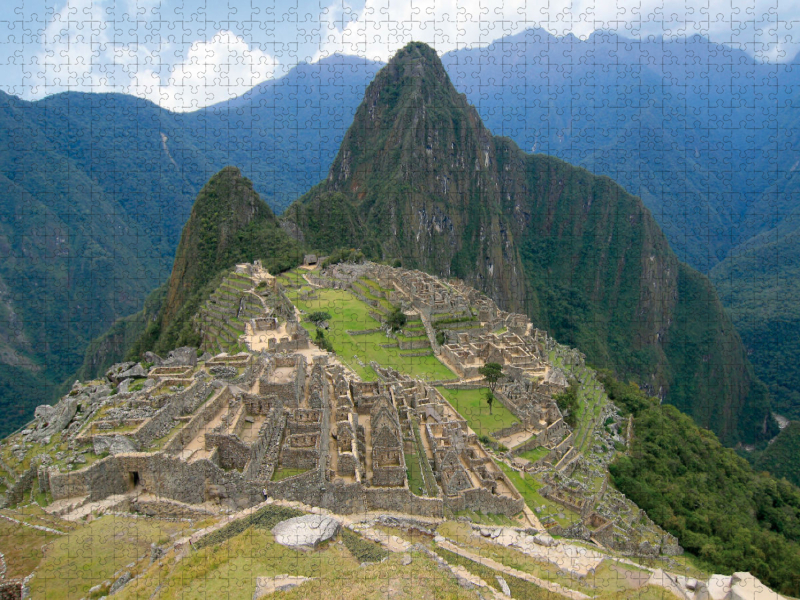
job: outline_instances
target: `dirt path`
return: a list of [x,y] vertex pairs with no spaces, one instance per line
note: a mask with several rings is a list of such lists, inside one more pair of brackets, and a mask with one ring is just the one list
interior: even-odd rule
[[566,588],[556,583],[546,581],[522,571],[508,567],[492,559],[481,556],[445,540],[436,543],[441,547],[454,553],[484,565],[497,571],[527,581],[554,593],[562,595],[575,600],[588,600],[590,597],[580,592]]

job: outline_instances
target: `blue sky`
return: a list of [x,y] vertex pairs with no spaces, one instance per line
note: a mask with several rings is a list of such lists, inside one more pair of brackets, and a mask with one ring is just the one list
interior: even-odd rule
[[739,46],[759,60],[781,61],[791,59],[800,49],[800,2],[782,1],[669,2],[649,0],[358,0],[350,1],[249,0],[2,0],[0,7],[0,89],[30,100],[66,90],[130,93],[151,100],[173,110],[190,110],[239,95],[263,80],[281,76],[300,61],[315,61],[336,51],[384,61],[412,39],[431,43],[440,53],[467,46],[481,45],[531,27],[542,27],[553,34],[585,37],[597,29],[612,29],[627,37],[654,36],[680,37],[700,33],[714,41]]

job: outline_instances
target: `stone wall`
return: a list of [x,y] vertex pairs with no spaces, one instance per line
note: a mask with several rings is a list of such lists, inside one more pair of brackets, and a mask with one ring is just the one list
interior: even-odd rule
[[495,439],[509,436],[514,435],[521,432],[525,430],[526,428],[525,424],[518,422],[511,426],[503,429],[498,430],[492,433],[492,437],[497,438]]
[[130,488],[130,483],[118,466],[116,457],[109,456],[84,469],[65,473],[50,471],[50,490],[54,500],[71,497],[88,496],[90,501],[101,500],[111,495],[125,493]]
[[164,405],[150,420],[146,422],[131,435],[137,448],[144,449],[148,448],[154,440],[161,438],[171,430],[175,423],[175,417],[180,415],[182,407],[181,403],[173,400]]
[[404,466],[385,466],[378,468],[374,468],[371,483],[376,486],[401,486],[405,483],[406,469]]
[[237,506],[247,506],[260,501],[261,494],[258,483],[247,481],[239,471],[224,471],[208,459],[187,463],[176,457],[160,453],[131,453],[108,457],[84,469],[67,473],[51,473],[50,480],[51,491],[54,501],[63,498],[88,495],[90,501],[98,501],[115,494],[125,493],[132,488],[134,473],[143,489],[158,496],[194,505],[208,500],[208,491],[210,484],[224,489],[226,498]]
[[243,470],[251,457],[251,451],[250,447],[243,443],[237,436],[233,435],[213,433],[205,433],[205,449],[209,451],[217,447],[219,464],[224,469],[232,469]]
[[381,511],[394,511],[418,516],[437,517],[443,517],[443,501],[439,498],[424,498],[416,496],[407,488],[394,489],[380,488],[364,488],[366,510]]
[[320,469],[313,469],[301,474],[278,481],[273,481],[267,482],[266,487],[269,496],[280,499],[298,501],[313,505],[319,505],[322,497],[322,492],[320,484]]
[[230,390],[226,385],[214,398],[207,402],[175,436],[169,441],[164,450],[167,453],[177,453],[184,449],[189,442],[197,436],[200,432],[214,417],[232,397]]
[[319,452],[317,448],[290,448],[285,446],[281,454],[280,462],[281,468],[300,469],[309,469],[315,467],[319,460]]
[[368,329],[362,330],[348,330],[345,332],[352,336],[367,335],[372,334],[379,333],[383,332],[383,328],[379,327],[377,328]]
[[278,430],[283,431],[282,408],[278,408],[271,411],[268,418],[262,425],[259,430],[256,442],[250,447],[250,462],[247,464],[243,473],[244,477],[249,480],[255,480],[259,478],[259,473],[261,465],[269,449],[274,435]]
[[488,386],[484,383],[468,383],[461,382],[457,383],[452,383],[444,385],[445,389],[458,390],[471,390],[483,388]]
[[300,350],[306,350],[310,348],[310,343],[309,339],[301,334],[297,333],[290,337],[283,337],[278,340],[271,338],[268,341],[268,348],[269,352],[296,352]]
[[156,517],[162,519],[191,519],[196,520],[216,515],[215,513],[199,507],[195,507],[181,503],[157,500],[141,501],[136,500],[127,502],[125,506],[114,507],[118,510],[125,509],[131,512],[141,514],[150,517]]
[[37,477],[38,469],[38,465],[31,465],[15,482],[8,490],[6,494],[6,498],[3,507],[15,505],[21,502],[24,498],[26,492],[30,489],[35,478]]
[[543,446],[545,446],[547,441],[547,434],[546,430],[542,430],[525,442],[512,450],[511,453],[513,456],[517,456],[525,451]]
[[426,338],[417,340],[403,340],[398,338],[398,345],[400,350],[418,350],[430,348],[430,342],[427,337]]
[[439,498],[424,498],[413,495],[408,488],[367,488],[358,483],[345,484],[341,482],[320,484],[320,472],[318,468],[302,474],[276,482],[268,482],[267,487],[268,494],[274,498],[299,501],[325,508],[339,514],[354,514],[372,510],[377,511],[395,511],[420,516],[443,517],[443,501]]
[[358,462],[355,456],[352,452],[339,452],[337,459],[337,474],[345,476],[354,476],[358,465]]
[[479,511],[485,514],[502,514],[508,516],[514,516],[523,510],[524,502],[522,498],[512,498],[508,496],[492,494],[490,491],[483,488],[472,488],[456,496],[449,497],[445,497],[445,505],[451,510],[455,512],[467,510]]

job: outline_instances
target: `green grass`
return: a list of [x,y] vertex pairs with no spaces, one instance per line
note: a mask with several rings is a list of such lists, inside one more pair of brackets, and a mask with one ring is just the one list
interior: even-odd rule
[[483,538],[473,535],[470,526],[463,523],[449,521],[439,526],[437,531],[457,545],[482,557],[494,560],[506,566],[529,574],[543,580],[559,584],[564,587],[578,591],[588,595],[593,595],[596,590],[588,582],[584,582],[562,571],[560,566],[541,558],[536,558],[515,549],[491,542]]
[[[340,359],[367,381],[376,380],[376,375],[368,364],[373,360],[386,367],[392,367],[403,373],[411,376],[429,380],[452,379],[456,376],[434,356],[412,357],[402,356],[400,348],[382,348],[381,344],[393,343],[393,340],[380,333],[352,336],[346,332],[350,330],[355,331],[378,328],[380,324],[368,314],[371,308],[348,291],[328,289],[318,289],[317,293],[318,299],[304,301],[299,299],[299,293],[290,289],[287,294],[297,307],[307,313],[324,310],[332,315],[326,335]],[[304,322],[302,324],[313,337],[315,333],[313,324]],[[362,366],[359,360],[367,366]]]
[[451,565],[459,565],[465,567],[472,574],[482,578],[486,583],[497,591],[501,591],[500,585],[495,576],[500,574],[508,585],[515,600],[552,600],[564,597],[544,589],[532,583],[504,573],[500,573],[485,565],[466,558],[442,548],[436,547],[435,552]]
[[[35,529],[1,519],[0,524],[0,550],[4,557],[7,569],[5,578],[25,577],[31,573],[40,563],[44,557],[44,545],[64,536]],[[13,518],[40,525],[27,517],[15,513],[10,515]]]
[[353,556],[359,563],[370,562],[379,562],[388,556],[390,553],[377,543],[365,539],[348,529],[343,527],[341,537],[344,544]]
[[478,524],[489,525],[516,527],[521,524],[515,519],[502,514],[488,513],[483,513],[480,511],[465,510],[463,511],[457,511],[453,513],[454,517],[465,517],[474,523]]
[[424,446],[421,441],[421,435],[416,417],[409,417],[410,426],[414,430],[416,450],[416,456],[421,458],[418,464],[422,470],[420,474],[423,483],[426,487],[428,496],[435,497],[438,493],[435,477],[427,457]]
[[32,599],[45,598],[49,600],[64,600],[85,597],[92,586],[113,578],[114,573],[130,564],[138,561],[148,553],[150,544],[186,528],[188,523],[159,521],[154,519],[136,519],[105,516],[54,540],[49,546],[39,569],[30,584]]
[[491,415],[489,411],[489,407],[485,397],[486,387],[472,390],[452,390],[441,387],[436,388],[466,420],[470,428],[478,435],[489,435],[495,431],[508,427],[518,422],[517,418],[497,400],[493,403]]
[[224,538],[204,547],[193,549],[178,563],[171,552],[163,560],[146,567],[139,578],[127,585],[115,598],[122,600],[138,600],[142,598],[157,598],[161,600],[182,600],[216,598],[231,600],[250,600],[253,596],[257,577],[287,574],[316,578],[290,591],[275,594],[275,598],[340,598],[344,600],[376,600],[386,598],[387,588],[403,593],[391,597],[455,600],[459,598],[478,598],[474,594],[460,589],[453,578],[443,576],[432,560],[417,552],[412,552],[412,565],[401,566],[399,555],[392,555],[379,564],[361,567],[360,562],[380,561],[388,554],[384,549],[344,529],[339,541],[324,544],[312,551],[292,550],[276,543],[270,530],[275,519],[285,518],[274,514],[274,508],[265,518],[259,517],[264,511],[255,514],[256,521],[226,532]]
[[415,495],[422,495],[422,493],[425,488],[425,482],[421,470],[418,455],[415,453],[405,453],[405,460],[407,468],[407,475],[409,488]]
[[532,462],[535,462],[543,458],[548,455],[550,451],[544,447],[538,447],[536,448],[530,449],[520,453],[517,456],[524,458]]
[[291,477],[304,473],[308,471],[308,469],[279,468],[275,470],[272,477],[272,481],[279,481]]
[[381,292],[386,293],[394,292],[395,290],[392,288],[383,287],[375,281],[367,278],[362,277],[358,281],[364,283],[374,289]]
[[[543,505],[546,507],[546,514],[554,518],[557,523],[563,526],[569,526],[580,518],[575,514],[564,507],[552,501],[545,498],[538,493],[538,489],[542,487],[542,484],[532,477],[527,475],[524,477],[519,473],[500,460],[498,464],[522,496],[525,502],[532,510]],[[563,519],[557,515],[564,514]]]
[[407,336],[400,332],[397,332],[396,334],[398,341],[407,341],[411,342],[416,341],[427,340],[427,335],[423,332],[421,335]]
[[252,527],[265,530],[269,530],[282,521],[304,515],[301,511],[285,507],[273,506],[266,506],[253,514],[244,518],[235,521],[201,538],[194,546],[197,550],[210,546],[220,544],[238,535]]
[[222,543],[205,547],[194,552],[172,567],[167,560],[161,567],[157,563],[148,569],[144,576],[126,587],[119,596],[120,600],[147,598],[154,596],[162,600],[181,600],[215,598],[224,598],[228,600],[249,600],[253,597],[257,577],[288,574],[319,578],[323,582],[339,574],[350,573],[359,566],[342,545],[330,544],[316,551],[305,552],[290,549],[275,543],[272,533],[267,528],[251,527]]

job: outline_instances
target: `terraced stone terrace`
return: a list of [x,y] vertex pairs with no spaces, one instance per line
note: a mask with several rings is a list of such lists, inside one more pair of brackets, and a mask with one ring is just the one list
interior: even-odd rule
[[[164,358],[148,353],[147,363],[114,365],[105,380],[78,384],[54,407],[41,407],[34,421],[0,445],[0,484],[8,507],[36,498],[46,509],[63,516],[89,514],[94,508],[148,514],[177,510],[238,510],[270,498],[303,502],[344,515],[386,511],[439,519],[460,514],[587,541],[630,554],[678,552],[677,545],[608,484],[606,465],[626,442],[622,424],[579,353],[558,345],[521,315],[505,313],[486,297],[457,282],[443,282],[420,273],[368,263],[297,269],[273,277],[257,264],[236,266],[193,321],[204,339],[202,348],[178,348]],[[564,421],[554,398],[571,380],[578,383],[581,408],[574,432]],[[485,384],[469,370],[488,361],[501,362],[506,376],[498,383],[491,414],[485,399]],[[385,316],[398,307],[408,318],[399,332],[389,329]],[[243,328],[235,339],[222,334],[230,322]],[[469,369],[452,358],[462,351],[470,357]],[[324,322],[311,322],[307,317],[314,312],[329,313]],[[333,353],[317,345],[318,328]],[[421,346],[410,351],[401,345],[411,339]]]

